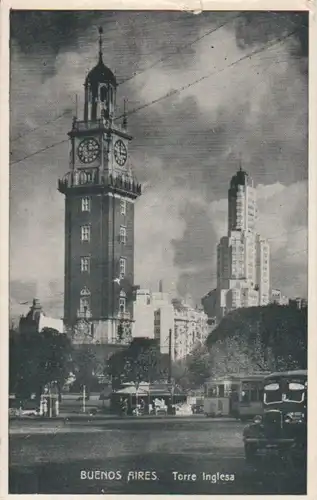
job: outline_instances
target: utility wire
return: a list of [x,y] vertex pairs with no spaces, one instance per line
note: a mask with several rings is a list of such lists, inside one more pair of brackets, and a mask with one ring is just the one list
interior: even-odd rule
[[[174,52],[166,56],[162,57],[154,62],[149,66],[143,69],[132,74],[129,78],[125,79],[118,84],[118,86],[122,85],[127,82],[131,80],[153,68],[162,62],[172,57],[176,54],[180,53],[185,49],[193,45],[207,36],[212,34],[225,26],[236,19],[242,15],[238,13],[238,15],[223,23],[217,27],[210,30],[205,33],[201,36],[186,44],[179,48]],[[54,118],[54,119],[45,122],[41,125],[35,127],[29,130],[24,133],[19,134],[15,137],[11,139],[11,142],[14,142],[27,135],[37,130],[42,128],[43,126],[48,125],[55,122],[66,115],[71,114],[71,110],[67,110]]]
[[214,28],[206,32],[202,35],[190,42],[178,48],[172,53],[171,53],[166,56],[160,58],[155,61],[150,65],[143,69],[134,73],[129,77],[121,81],[119,85],[122,85],[127,82],[144,73],[153,68],[162,62],[180,53],[185,49],[193,45],[204,38],[214,33],[228,24],[242,16],[240,12],[239,14],[233,17],[229,20]]
[[[252,57],[268,49],[269,48],[278,44],[292,36],[296,33],[297,30],[294,31],[270,43],[264,47],[257,49],[246,55],[245,55],[221,69],[214,72],[210,72],[196,80],[177,89],[173,89],[166,94],[145,104],[133,109],[127,113],[127,117],[150,106],[182,92],[206,79],[207,79],[228,69],[243,61]],[[14,161],[9,163],[12,165],[20,162],[39,153],[68,141],[68,138],[58,142],[27,155],[19,160]],[[115,118],[117,119],[123,118],[123,114]]]
[[[208,73],[190,83],[176,89],[171,89],[168,93],[138,107],[133,109],[125,114],[128,116],[146,108],[161,101],[174,95],[179,94],[185,90],[211,77],[223,72],[239,63],[252,57],[278,44],[294,35],[298,30],[294,30],[294,31],[267,44],[266,46],[256,49],[250,53],[245,55],[238,59],[221,69],[213,72]],[[123,118],[124,114],[116,117],[117,120]]]
[[10,166],[21,162],[25,160],[47,150],[63,143],[68,142],[68,139],[65,139],[45,147],[36,151],[35,152],[25,156],[22,158],[18,160],[11,162],[10,161]]
[[71,113],[71,110],[67,110],[62,113],[58,115],[54,118],[45,122],[44,123],[29,130],[23,133],[18,134],[18,135],[11,139],[11,142],[14,142],[35,131],[44,127],[45,126],[55,122],[61,118]]

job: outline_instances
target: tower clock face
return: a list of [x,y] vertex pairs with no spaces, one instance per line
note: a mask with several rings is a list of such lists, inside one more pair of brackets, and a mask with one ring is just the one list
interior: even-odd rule
[[116,162],[119,166],[123,166],[126,162],[127,158],[127,149],[125,145],[122,140],[117,140],[114,145],[114,157]]
[[97,159],[100,154],[100,146],[97,140],[93,138],[87,138],[80,142],[79,146],[78,147],[78,157],[81,162],[86,164],[91,163]]

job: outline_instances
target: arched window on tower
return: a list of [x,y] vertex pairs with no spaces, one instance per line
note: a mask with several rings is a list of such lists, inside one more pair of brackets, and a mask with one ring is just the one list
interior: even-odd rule
[[104,85],[103,84],[100,88],[100,101],[102,102],[106,102],[107,100],[107,87]]
[[121,289],[119,300],[119,312],[120,314],[124,314],[126,310],[126,293],[122,290]]
[[90,315],[90,295],[91,295],[89,290],[86,286],[81,290],[80,295],[80,307],[79,311],[81,316],[85,317],[89,317]]

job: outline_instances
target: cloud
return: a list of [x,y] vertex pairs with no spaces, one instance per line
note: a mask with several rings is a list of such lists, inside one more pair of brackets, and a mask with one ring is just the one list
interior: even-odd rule
[[[70,38],[54,17],[45,19],[52,25],[52,33],[45,35],[46,44],[41,44],[43,28],[35,29],[36,15],[29,24],[24,15],[23,21],[35,35],[32,48],[26,29],[15,29],[11,47],[11,121],[12,137],[38,126],[39,129],[11,143],[13,161],[65,139],[75,107],[75,94],[79,100],[78,110],[82,113],[84,77],[96,61],[97,23],[104,26],[104,59],[122,82],[138,71],[142,73],[118,86],[117,111],[120,115],[123,97],[127,97],[130,112],[163,96],[173,89],[183,89],[180,93],[147,106],[129,116],[129,127],[134,137],[130,150],[133,170],[144,185],[144,193],[136,204],[136,220],[135,283],[156,288],[160,278],[173,293],[191,295],[196,302],[213,286],[215,274],[215,250],[219,239],[226,231],[228,184],[237,167],[240,153],[245,168],[258,184],[261,233],[270,238],[274,229],[280,236],[271,242],[275,284],[294,296],[305,292],[306,258],[304,253],[295,254],[304,238],[307,225],[307,153],[307,76],[298,63],[307,56],[299,49],[297,36],[229,67],[234,62],[290,29],[282,14],[275,14],[272,30],[267,22],[263,33],[255,36],[258,19],[254,13],[242,27],[233,22],[207,36],[202,36],[232,17],[234,13],[203,13],[198,16],[181,13],[120,12],[116,13],[93,13],[84,20],[85,13],[77,13],[72,21],[74,33]],[[64,231],[64,199],[57,189],[57,181],[68,169],[69,147],[67,142],[11,166],[10,255],[11,280],[36,281],[39,298],[45,300],[50,313],[62,314],[61,294],[63,289]],[[73,112],[48,125],[42,125],[66,110]],[[199,84],[189,85],[202,76],[207,76]]]
[[[258,214],[257,231],[269,241],[271,252],[271,282],[273,287],[282,289],[283,293],[292,297],[299,295],[307,297],[307,182],[300,182],[287,186],[278,183],[265,186],[261,185],[257,186]],[[216,286],[216,247],[221,236],[227,235],[228,200],[225,198],[208,204],[206,202],[203,212],[204,216],[199,218],[198,229],[192,217],[186,218],[187,226],[185,233],[194,237],[197,231],[199,235],[205,237],[196,239],[195,243],[201,246],[199,254],[201,258],[192,260],[191,254],[187,252],[188,258],[180,268],[180,285],[178,290],[183,294],[185,290],[197,300]],[[182,240],[177,242],[176,247],[184,245],[188,252],[186,244],[188,240],[183,236]],[[193,267],[189,273],[187,269],[191,262]],[[188,249],[194,248],[194,244],[188,243]]]

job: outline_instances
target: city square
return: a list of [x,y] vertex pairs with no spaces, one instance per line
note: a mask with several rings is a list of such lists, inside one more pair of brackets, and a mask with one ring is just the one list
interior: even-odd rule
[[306,494],[307,449],[307,344],[308,306],[307,268],[308,117],[308,12],[204,12],[194,20],[187,12],[73,11],[13,11],[11,15],[11,50],[10,277],[9,370],[9,491],[21,494],[167,494]]
[[[203,417],[181,417],[116,420],[112,419],[62,422],[26,423],[11,427],[10,448],[11,461],[10,486],[12,493],[67,494],[85,493],[124,494],[161,494],[165,493],[192,494],[277,494],[300,494],[305,488],[305,470],[289,464],[279,467],[275,464],[256,470],[245,465],[242,439],[243,423],[234,421],[208,420]],[[132,480],[134,471],[151,473],[153,478]],[[221,479],[220,474],[233,476],[232,480]],[[209,478],[204,480],[203,474]]]

